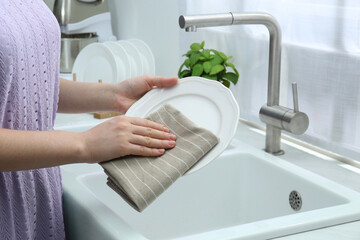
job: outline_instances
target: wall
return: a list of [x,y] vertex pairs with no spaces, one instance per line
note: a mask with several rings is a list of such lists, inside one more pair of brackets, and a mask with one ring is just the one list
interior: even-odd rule
[[156,74],[163,76],[176,76],[179,65],[179,30],[178,22],[179,12],[178,1],[160,0],[153,1],[145,0],[109,0],[109,6],[112,16],[112,25],[114,34],[120,39],[139,38],[146,42],[150,47],[154,53],[156,65]]
[[55,0],[44,0],[44,1],[51,10],[53,10]]

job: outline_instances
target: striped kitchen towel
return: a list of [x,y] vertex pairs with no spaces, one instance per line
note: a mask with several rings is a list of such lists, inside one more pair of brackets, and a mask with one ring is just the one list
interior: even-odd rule
[[176,145],[174,148],[165,151],[163,155],[159,157],[128,156],[102,163],[100,163],[108,177],[107,184],[134,208],[141,213],[144,209],[149,205],[173,183],[187,171],[209,151],[218,143],[219,139],[212,133],[208,130],[197,126],[179,111],[167,103],[159,109],[148,116],[147,119],[160,123],[167,126],[171,132],[177,136]]

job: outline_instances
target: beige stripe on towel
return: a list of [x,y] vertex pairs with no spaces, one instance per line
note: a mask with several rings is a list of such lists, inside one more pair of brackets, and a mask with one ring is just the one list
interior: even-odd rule
[[147,119],[166,125],[172,133],[177,136],[176,147],[168,150],[160,157],[148,157],[130,156],[112,160],[101,164],[105,172],[108,176],[108,180],[107,184],[134,208],[141,213],[144,209],[149,205],[173,183],[187,171],[209,151],[218,143],[218,138],[208,130],[197,126],[179,111],[167,103],[157,111],[149,115]]

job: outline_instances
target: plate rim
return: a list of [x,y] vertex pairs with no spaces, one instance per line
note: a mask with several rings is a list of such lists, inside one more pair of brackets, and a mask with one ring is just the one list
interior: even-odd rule
[[[121,46],[124,47],[127,53],[133,57],[137,65],[138,65],[137,68],[138,72],[137,70],[136,76],[132,76],[135,77],[143,75],[144,71],[144,65],[143,60],[139,51],[135,45],[129,41],[127,40],[120,40],[116,42]],[[134,57],[134,54],[130,54],[128,51],[129,46],[134,49],[136,53]],[[128,44],[127,46],[125,45]]]
[[[113,41],[108,41],[103,43],[106,46],[113,52],[114,52],[113,54],[120,58],[125,69],[124,78],[122,81],[127,79],[130,78],[132,65],[131,67],[131,62],[129,59],[128,53],[126,51],[121,45]],[[118,50],[114,50],[111,48],[117,48],[122,50],[119,50],[123,52],[123,54],[120,54],[120,55],[115,52]],[[121,82],[119,78],[115,81],[117,82]]]
[[[210,80],[200,77],[189,77],[180,79],[177,85],[167,88],[156,88],[152,90],[147,93],[141,98],[131,106],[125,114],[125,116],[142,117],[147,117],[145,116],[139,116],[136,112],[138,108],[141,108],[141,106],[149,102],[149,100],[155,97],[168,89],[176,88],[180,84],[185,84],[188,82],[198,82],[216,88],[222,92],[227,96],[227,101],[231,104],[229,105],[232,111],[233,118],[229,120],[230,127],[228,128],[231,132],[227,139],[220,140],[223,144],[219,146],[220,150],[215,154],[212,159],[202,164],[198,164],[203,160],[201,160],[197,163],[184,174],[185,175],[193,173],[197,171],[211,162],[219,156],[227,147],[236,133],[239,117],[239,107],[237,102],[235,98],[230,89],[229,89],[224,86],[219,82]],[[209,97],[206,94],[200,93],[207,98]],[[214,148],[207,153],[208,154],[214,149],[216,149],[216,145]],[[178,91],[179,95],[182,93]],[[199,91],[195,92],[199,94]],[[215,104],[217,102],[213,101]],[[146,113],[150,114],[151,112]],[[218,105],[215,106],[219,107]]]
[[[140,39],[134,38],[127,40],[129,41],[134,44],[135,44],[136,47],[138,47],[138,45],[140,45],[146,50],[147,54],[145,55],[143,54],[146,59],[148,62],[150,66],[150,75],[155,75],[156,69],[155,58],[153,53],[149,45],[144,41]],[[138,48],[140,51],[141,49]],[[149,56],[149,61],[148,59]]]

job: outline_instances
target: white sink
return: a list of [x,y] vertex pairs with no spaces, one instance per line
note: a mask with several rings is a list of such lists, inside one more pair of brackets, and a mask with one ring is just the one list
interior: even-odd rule
[[[267,154],[260,150],[243,144],[241,148],[234,148],[226,150],[220,157],[201,170],[179,179],[152,204],[141,213],[136,212],[125,201],[106,185],[106,176],[99,165],[74,164],[62,167],[63,173],[65,216],[67,228],[68,239],[204,239],[267,239],[343,223],[360,219],[360,194],[271,155]],[[297,211],[293,210],[289,203],[289,194],[293,191],[297,191],[302,199],[301,209]]]

